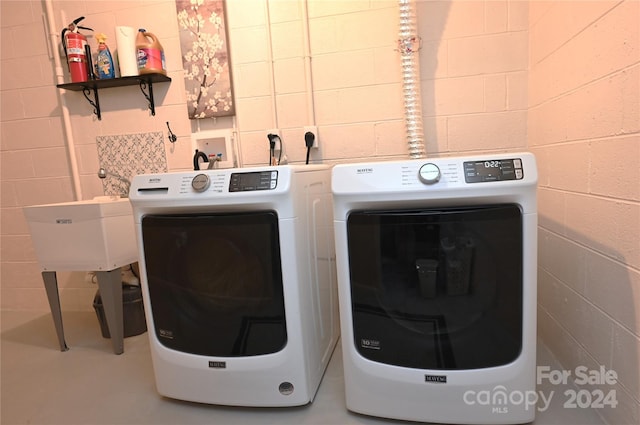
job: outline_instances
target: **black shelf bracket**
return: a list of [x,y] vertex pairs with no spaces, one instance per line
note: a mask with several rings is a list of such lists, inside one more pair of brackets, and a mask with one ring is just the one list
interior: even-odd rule
[[[101,120],[101,112],[100,108],[98,92],[97,88],[84,87],[82,91],[85,98],[90,104],[94,108],[93,113],[97,116],[98,120]],[[93,99],[89,96],[93,93]]]
[[82,82],[59,84],[56,87],[74,91],[82,91],[83,95],[93,108],[93,112],[97,117],[101,121],[101,112],[98,93],[100,89],[125,86],[138,85],[148,103],[148,108],[151,112],[151,116],[155,116],[155,102],[153,92],[153,82],[170,82],[172,79],[161,73],[152,73],[142,75],[100,80],[93,80]]
[[[141,78],[139,86],[141,91],[148,102],[148,107],[150,110],[152,116],[155,116],[155,106],[153,92],[153,83],[149,80],[148,84],[146,80],[142,79]],[[144,90],[148,87],[148,93]]]

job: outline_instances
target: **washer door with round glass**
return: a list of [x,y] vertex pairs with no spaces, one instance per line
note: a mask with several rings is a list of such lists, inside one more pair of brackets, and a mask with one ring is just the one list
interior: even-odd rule
[[370,360],[387,364],[413,368],[446,370],[486,368],[510,363],[518,357],[522,349],[523,261],[522,216],[519,206],[508,204],[477,207],[371,211],[354,211],[349,214],[347,221],[350,282],[354,343],[359,354]]
[[147,215],[142,218],[142,233],[146,271],[155,333],[159,341],[166,347],[188,353],[224,357],[252,356],[273,353],[281,350],[287,342],[277,213],[272,210],[246,213],[163,215]]

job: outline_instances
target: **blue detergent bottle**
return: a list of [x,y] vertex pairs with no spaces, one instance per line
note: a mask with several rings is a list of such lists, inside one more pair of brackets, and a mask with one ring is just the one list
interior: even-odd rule
[[101,33],[96,35],[96,38],[99,44],[98,49],[96,64],[97,70],[97,75],[99,79],[108,79],[115,78],[115,73],[113,60],[109,49],[105,42],[107,38],[105,34]]

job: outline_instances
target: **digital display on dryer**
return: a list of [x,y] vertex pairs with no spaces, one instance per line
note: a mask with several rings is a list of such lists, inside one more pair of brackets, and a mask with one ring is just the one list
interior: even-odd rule
[[521,159],[517,158],[515,159],[490,160],[472,161],[464,162],[464,166],[465,182],[470,183],[487,182],[513,180],[519,180],[523,178],[523,169]]
[[278,171],[263,171],[259,172],[231,173],[229,188],[229,192],[249,191],[266,190],[274,189],[277,184],[277,179]]

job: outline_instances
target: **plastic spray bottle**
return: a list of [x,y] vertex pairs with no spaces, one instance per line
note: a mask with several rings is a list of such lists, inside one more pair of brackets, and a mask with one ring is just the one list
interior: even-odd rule
[[115,78],[115,73],[113,60],[109,49],[105,42],[107,38],[105,34],[101,33],[96,35],[96,38],[99,44],[98,49],[96,64],[97,70],[97,75],[99,79],[106,79]]

